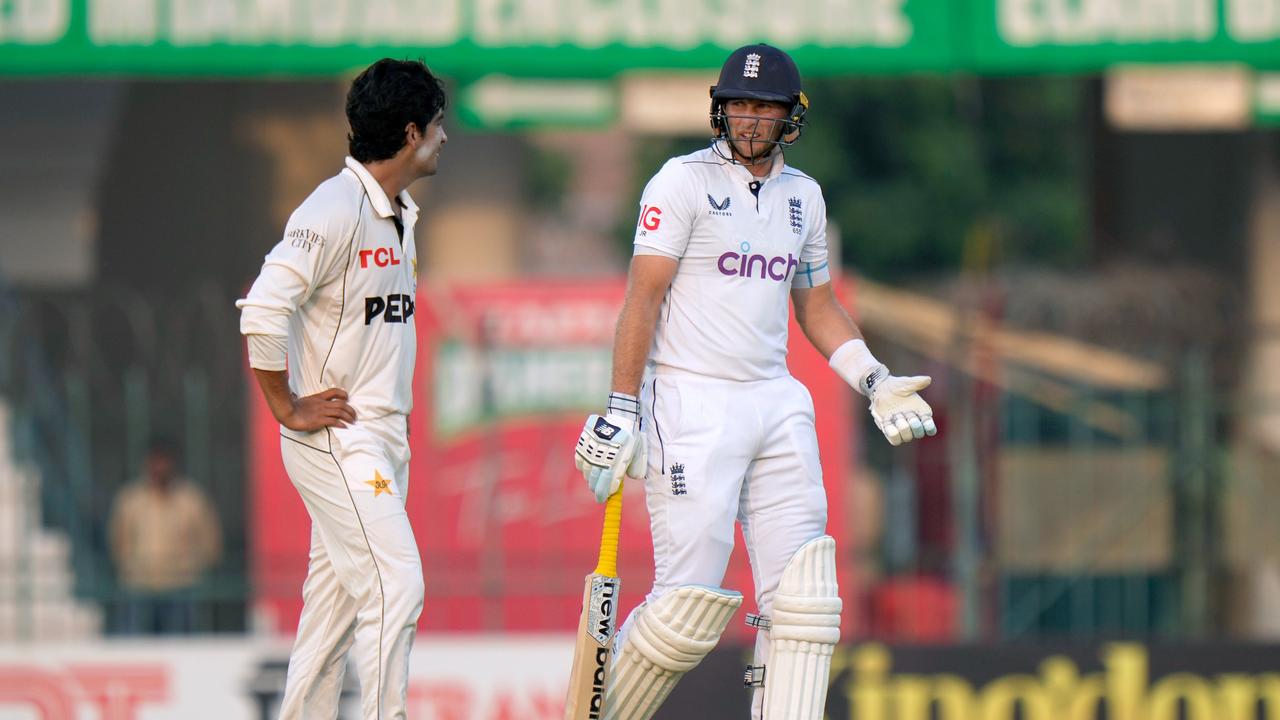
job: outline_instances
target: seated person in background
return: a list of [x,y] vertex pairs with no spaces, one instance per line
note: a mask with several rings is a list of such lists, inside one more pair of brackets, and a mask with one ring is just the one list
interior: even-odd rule
[[187,478],[179,475],[177,446],[167,439],[156,439],[150,444],[140,479],[122,488],[114,502],[110,522],[110,544],[123,596],[120,606],[119,631],[128,634],[159,634],[186,633],[192,630],[192,590],[200,581],[204,572],[217,562],[221,553],[221,532],[217,516],[205,493]]

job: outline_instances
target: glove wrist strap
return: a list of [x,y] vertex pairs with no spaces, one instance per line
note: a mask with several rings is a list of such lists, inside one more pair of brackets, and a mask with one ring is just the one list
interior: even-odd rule
[[879,383],[889,376],[888,368],[873,356],[863,339],[857,338],[846,342],[833,352],[828,363],[844,381],[866,397],[871,398]]
[[606,414],[611,415],[616,415],[629,419],[634,423],[638,421],[640,408],[638,397],[629,394],[617,392],[611,392],[608,397]]

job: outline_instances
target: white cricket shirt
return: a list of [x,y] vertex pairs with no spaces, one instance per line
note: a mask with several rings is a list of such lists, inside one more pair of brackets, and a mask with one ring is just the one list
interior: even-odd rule
[[725,161],[709,148],[669,160],[644,190],[635,239],[636,254],[662,254],[679,260],[679,265],[660,312],[649,361],[659,371],[674,371],[738,381],[771,379],[787,374],[786,358],[789,317],[789,292],[792,287],[812,287],[829,282],[825,205],[819,185],[808,175],[786,166],[779,155],[769,175],[757,180],[745,167]]
[[[241,334],[287,337],[287,364],[291,390],[301,397],[333,387],[345,389],[359,419],[371,419],[394,413],[408,414],[413,404],[411,383],[416,354],[415,324],[416,256],[413,233],[419,209],[406,191],[395,198],[401,209],[403,231],[398,230],[391,201],[367,169],[348,156],[345,169],[319,186],[290,217],[283,239],[271,250],[247,296],[236,303],[241,310]],[[261,367],[267,370],[279,370],[283,367]]]

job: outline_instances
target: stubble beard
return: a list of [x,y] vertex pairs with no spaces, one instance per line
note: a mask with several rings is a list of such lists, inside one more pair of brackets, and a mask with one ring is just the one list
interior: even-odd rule
[[[737,158],[739,163],[748,166],[755,166],[771,161],[774,151],[777,147],[777,140],[781,139],[780,130],[777,126],[777,120],[765,118],[756,118],[753,132],[757,132],[767,124],[770,135],[777,135],[776,140],[756,139],[733,139],[732,135],[729,136],[729,144],[733,154]],[[754,155],[749,154],[758,147],[764,148],[759,153]],[[745,145],[745,152],[742,146]]]
[[[741,140],[737,141],[729,141],[734,155],[740,164],[751,166],[759,165],[771,160],[773,152],[776,148],[776,144],[765,140],[746,141]],[[746,144],[748,152],[756,146],[763,146],[764,148],[761,152],[753,156],[742,150],[739,145],[741,143]]]

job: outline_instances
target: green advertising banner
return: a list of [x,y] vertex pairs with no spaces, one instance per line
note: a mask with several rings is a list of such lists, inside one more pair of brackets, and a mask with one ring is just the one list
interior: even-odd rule
[[122,74],[139,75],[330,75],[361,67],[380,56],[420,57],[448,76],[474,77],[490,73],[530,77],[608,77],[634,68],[717,68],[730,48],[763,40],[789,49],[810,76],[845,72],[947,69],[953,61],[953,0],[659,0],[0,0],[0,75]]
[[1238,62],[1262,68],[1280,68],[1280,0],[983,0],[967,5],[969,34],[966,64],[976,71],[995,72],[1094,71],[1116,63],[1191,63]]
[[499,75],[489,75],[461,87],[457,106],[458,114],[463,123],[472,128],[514,130],[533,127],[590,128],[608,127],[618,118],[617,88],[609,80],[552,80],[530,79],[519,80]]
[[333,75],[359,68],[380,56],[421,57],[447,75],[469,79],[493,73],[511,77],[604,78],[632,70],[716,68],[729,49],[763,40],[791,50],[807,75],[957,70],[988,73],[1093,72],[1116,63],[1173,62],[1239,62],[1266,69],[1280,69],[1280,0],[791,0],[783,4],[774,0],[0,0],[0,75]]

